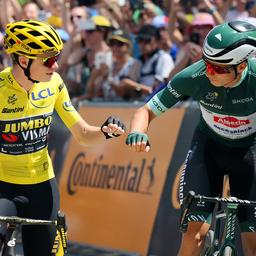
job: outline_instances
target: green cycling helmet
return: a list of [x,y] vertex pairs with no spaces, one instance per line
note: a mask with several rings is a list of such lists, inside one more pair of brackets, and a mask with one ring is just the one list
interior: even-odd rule
[[246,60],[250,57],[255,56],[256,52],[256,27],[252,24],[245,21],[234,21],[222,24],[215,27],[209,32],[204,41],[203,48],[203,57],[214,62],[222,64],[232,65],[236,65]]

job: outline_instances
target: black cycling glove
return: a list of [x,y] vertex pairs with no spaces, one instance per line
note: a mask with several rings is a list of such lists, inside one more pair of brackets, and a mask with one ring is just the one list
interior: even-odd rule
[[102,133],[105,135],[106,139],[107,139],[120,136],[120,134],[112,133],[108,133],[103,131],[103,127],[106,126],[108,126],[108,124],[116,124],[117,126],[125,131],[126,131],[126,127],[125,125],[120,118],[113,116],[111,116],[102,124],[101,129]]

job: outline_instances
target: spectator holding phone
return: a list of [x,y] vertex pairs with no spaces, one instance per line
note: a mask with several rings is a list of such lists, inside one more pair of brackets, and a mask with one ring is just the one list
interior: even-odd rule
[[189,65],[196,62],[197,61],[202,58],[202,49],[203,41],[206,36],[211,29],[215,26],[215,22],[213,16],[210,14],[206,12],[198,12],[193,18],[191,26],[188,27],[187,32],[188,37],[186,42],[182,45],[177,56],[175,64],[175,67],[171,72],[169,76],[170,79],[178,72]]

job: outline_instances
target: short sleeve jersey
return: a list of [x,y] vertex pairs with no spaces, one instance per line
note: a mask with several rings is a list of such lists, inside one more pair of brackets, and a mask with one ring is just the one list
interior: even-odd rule
[[66,87],[58,73],[54,73],[50,81],[46,82],[35,83],[31,89],[27,92],[17,83],[12,74],[12,68],[7,68],[0,73],[0,168],[0,180],[11,183],[20,184],[32,184],[42,182],[50,179],[54,177],[54,172],[47,148],[48,144],[47,140],[50,129],[54,108],[68,128],[72,126],[82,118],[80,116],[72,105]]
[[177,74],[164,88],[151,98],[147,104],[152,111],[157,115],[159,115],[187,96],[193,97],[193,99],[199,102],[201,113],[199,128],[208,135],[226,145],[235,146],[247,146],[254,143],[256,128],[256,59],[253,58],[248,60],[247,68],[243,72],[241,81],[232,88],[227,88],[223,86],[217,87],[211,84],[206,75],[206,67],[202,60],[193,64]]

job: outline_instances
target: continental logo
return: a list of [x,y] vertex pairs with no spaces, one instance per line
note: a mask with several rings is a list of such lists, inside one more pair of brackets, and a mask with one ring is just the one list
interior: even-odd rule
[[77,193],[80,188],[92,188],[112,190],[119,190],[134,193],[139,193],[147,195],[151,194],[150,190],[154,184],[154,180],[155,164],[156,160],[154,157],[149,163],[146,159],[142,159],[141,163],[138,165],[133,164],[131,161],[124,165],[120,165],[110,164],[104,163],[104,158],[102,154],[97,158],[91,162],[86,161],[86,155],[83,153],[79,153],[74,160],[71,166],[69,173],[67,184],[67,190],[70,195]]
[[24,107],[17,107],[13,108],[4,108],[2,109],[2,113],[7,113],[5,114],[14,113],[23,112],[24,111]]
[[186,169],[189,158],[192,152],[193,151],[189,150],[186,157],[185,163],[181,172],[180,178],[179,191],[179,197],[180,203],[182,203],[184,199],[184,193],[185,179]]
[[52,116],[48,116],[47,118],[41,118],[33,120],[17,122],[15,123],[7,123],[4,125],[4,129],[1,131],[4,133],[14,133],[21,132],[29,130],[38,129],[50,125],[52,120]]

